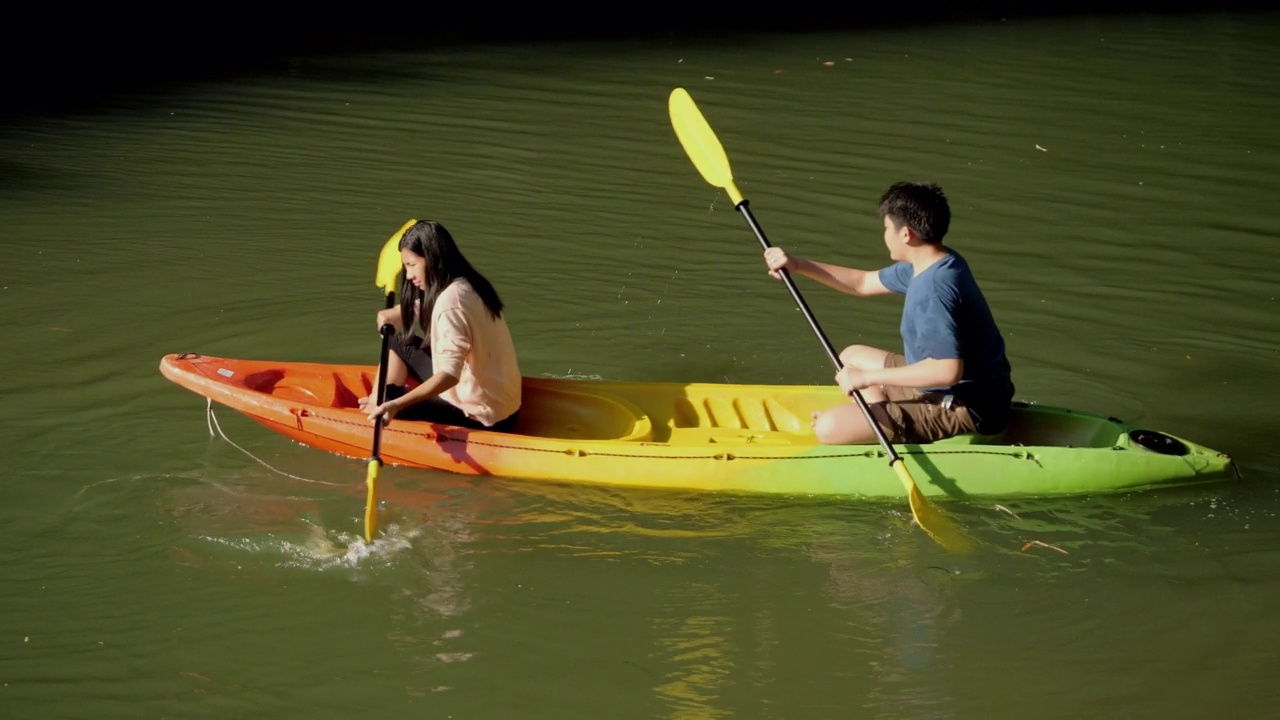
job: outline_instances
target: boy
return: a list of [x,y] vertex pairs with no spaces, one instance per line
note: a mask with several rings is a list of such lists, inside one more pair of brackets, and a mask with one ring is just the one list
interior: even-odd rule
[[[813,279],[842,292],[862,297],[899,293],[905,295],[901,326],[904,355],[858,344],[845,348],[840,357],[843,367],[836,375],[836,382],[848,395],[860,390],[872,414],[891,442],[926,443],[964,433],[998,434],[1005,428],[1014,390],[1005,345],[985,299],[964,258],[941,243],[951,221],[947,199],[935,183],[894,183],[880,198],[879,211],[884,227],[884,240],[893,264],[876,272],[828,264],[789,255],[779,247],[768,248],[764,255],[771,276],[781,279],[781,269]],[[820,442],[829,444],[875,443],[875,434],[856,403],[849,402],[814,415],[813,429]]]

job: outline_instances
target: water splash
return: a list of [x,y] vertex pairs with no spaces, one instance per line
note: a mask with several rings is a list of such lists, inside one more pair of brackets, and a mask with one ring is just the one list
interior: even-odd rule
[[393,565],[396,559],[414,547],[414,541],[422,535],[423,527],[408,527],[397,524],[387,524],[380,536],[369,542],[360,534],[343,530],[327,529],[319,525],[309,523],[306,533],[300,539],[296,534],[259,537],[233,537],[199,536],[199,539],[228,547],[256,556],[277,556],[274,566],[322,571],[345,568],[353,569]]

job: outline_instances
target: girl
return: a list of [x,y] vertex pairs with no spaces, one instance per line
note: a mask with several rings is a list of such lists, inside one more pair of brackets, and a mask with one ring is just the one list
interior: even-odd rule
[[[373,397],[360,399],[360,406],[371,420],[387,422],[394,416],[468,428],[510,432],[515,428],[521,401],[521,377],[510,333],[502,315],[503,304],[492,284],[465,259],[449,232],[437,222],[422,219],[405,231],[399,243],[403,268],[400,307],[381,310],[377,317],[378,330],[390,323],[398,332],[390,340],[385,401],[377,406]],[[410,390],[406,386],[410,373],[419,383]],[[413,333],[416,325],[423,326],[423,337]]]

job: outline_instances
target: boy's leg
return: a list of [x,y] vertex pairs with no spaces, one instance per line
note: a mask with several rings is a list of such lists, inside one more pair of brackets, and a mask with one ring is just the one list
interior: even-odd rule
[[885,368],[886,360],[891,353],[886,350],[864,345],[851,345],[843,350],[840,354],[840,359],[843,364],[865,370]]
[[[927,443],[964,433],[975,432],[975,426],[971,416],[960,403],[944,403],[945,396],[938,393],[923,393],[916,389],[893,386],[871,386],[860,391],[871,413],[887,438],[894,443]],[[815,436],[823,444],[865,444],[875,442],[877,437],[855,401],[850,401],[818,414],[813,421]],[[841,353],[842,363],[864,369],[904,366],[906,361],[902,355],[864,346],[851,346]]]
[[[875,442],[876,438],[874,431],[856,402],[852,399],[815,416],[813,424],[814,433],[818,440],[825,444],[863,444]],[[864,345],[854,345],[846,348],[839,354],[843,365],[865,370],[883,368],[892,354],[888,351]],[[881,386],[871,386],[860,391],[873,416],[882,428],[893,428],[894,422],[885,409],[886,394]]]
[[[815,436],[822,444],[867,444],[876,442],[875,434],[855,400],[850,401],[829,409],[817,415],[813,422]],[[868,409],[881,427],[892,426],[892,421],[886,411],[884,402],[868,402]]]
[[[840,358],[843,365],[863,370],[881,369],[887,366],[888,360],[894,354],[886,350],[864,345],[853,345],[844,349],[840,354]],[[860,391],[864,399],[868,404],[884,402],[887,398],[883,387],[879,386],[866,387]],[[871,432],[868,425],[867,431]]]
[[[928,443],[976,430],[972,417],[962,404],[954,400],[948,401],[945,393],[934,392],[926,393],[914,388],[890,387],[886,388],[888,402],[883,405],[892,422],[885,430],[894,442],[917,443]],[[885,367],[901,367],[907,363],[903,355],[891,354],[886,358]]]

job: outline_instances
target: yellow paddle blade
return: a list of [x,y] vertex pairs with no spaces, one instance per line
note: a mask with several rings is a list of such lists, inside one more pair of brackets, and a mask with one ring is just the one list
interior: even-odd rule
[[376,277],[376,286],[381,287],[386,295],[396,291],[396,280],[402,268],[400,252],[398,246],[400,239],[409,228],[416,223],[417,219],[410,219],[397,231],[387,241],[380,252]]
[[956,523],[933,504],[928,502],[916,484],[900,457],[893,465],[896,472],[908,494],[910,507],[914,518],[919,525],[943,547],[949,551],[959,553],[967,553],[973,549],[973,541]]
[[378,502],[378,474],[381,463],[377,458],[369,461],[366,480],[367,488],[367,499],[364,524],[365,528],[364,538],[368,542],[372,542],[378,528],[377,508]]
[[669,112],[672,124],[678,139],[687,154],[704,179],[714,186],[725,189],[736,206],[743,202],[743,197],[734,184],[730,165],[722,145],[687,91],[682,88],[675,88],[669,96]]

